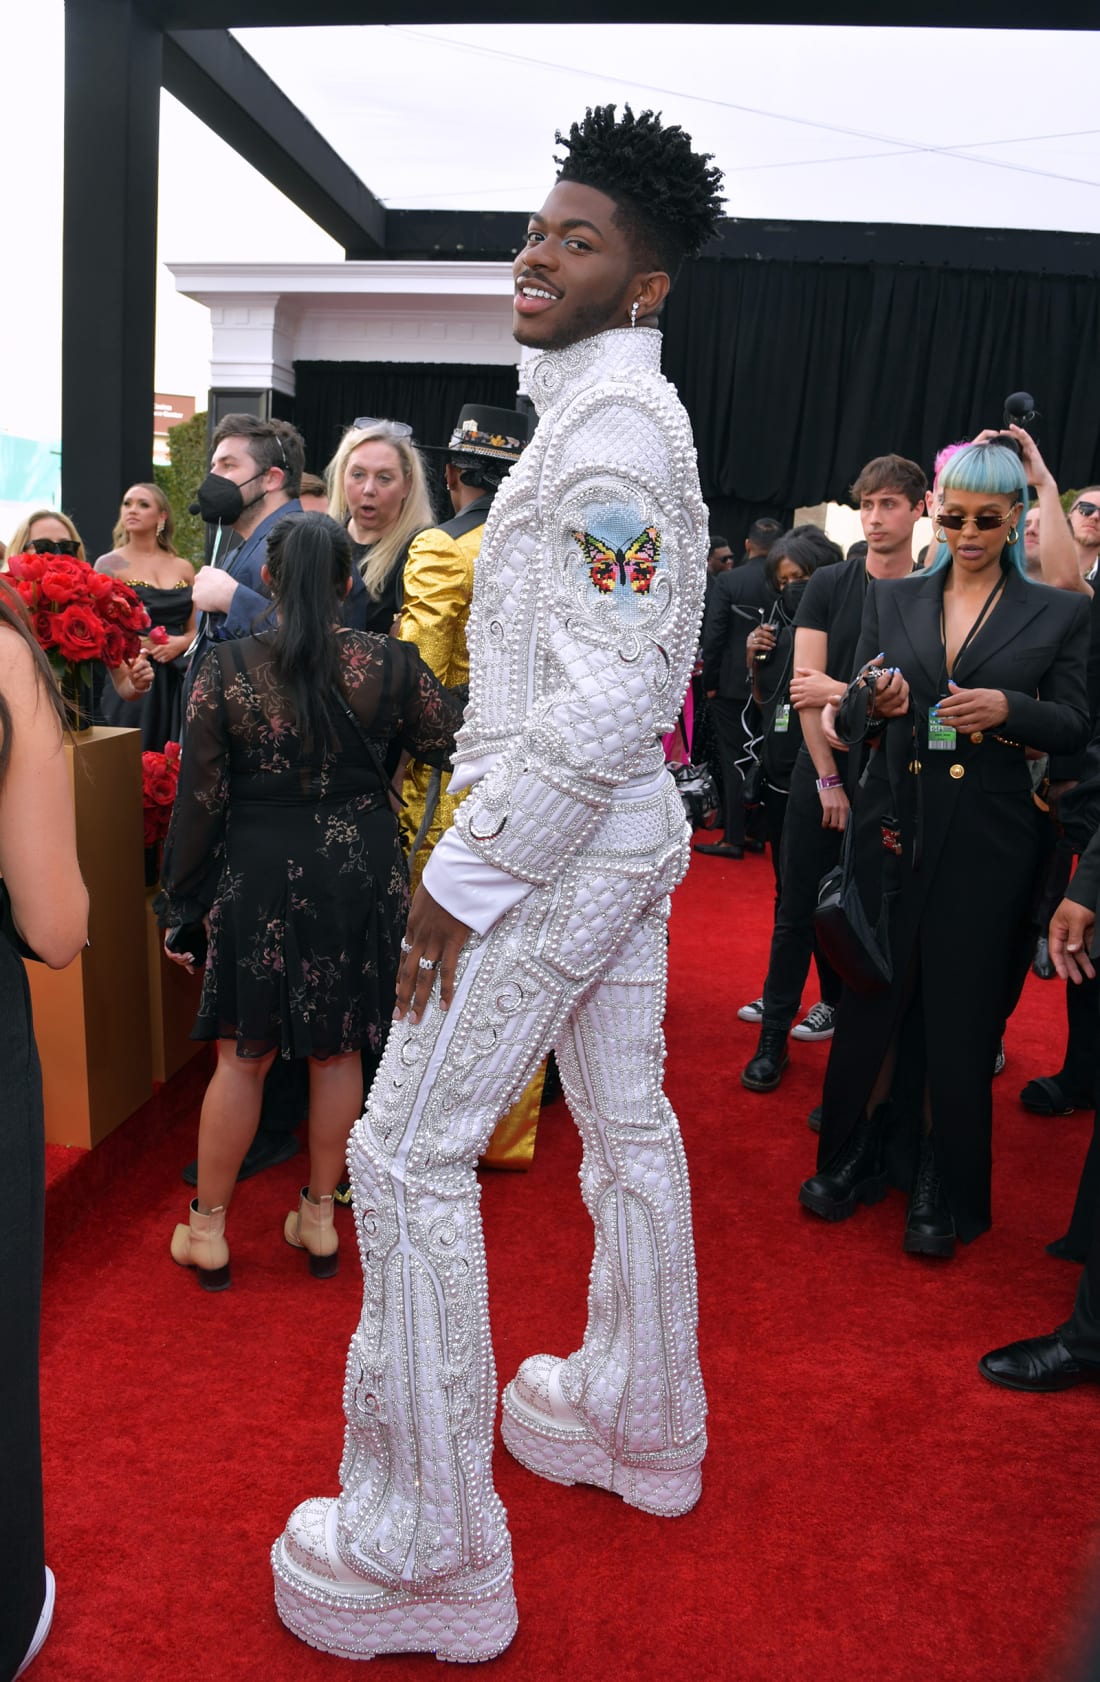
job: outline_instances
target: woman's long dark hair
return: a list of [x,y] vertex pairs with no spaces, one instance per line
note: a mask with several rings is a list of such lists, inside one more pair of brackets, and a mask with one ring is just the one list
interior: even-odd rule
[[343,692],[336,632],[351,573],[351,548],[346,530],[328,515],[312,512],[286,517],[275,526],[268,540],[266,563],[280,622],[272,637],[272,660],[275,678],[287,696],[296,728],[306,751],[331,738],[334,703]]
[[[63,728],[67,726],[64,704],[52,670],[32,631],[28,613],[21,598],[7,582],[0,580],[0,623],[21,635],[30,648],[38,666],[41,686],[47,700],[54,709]],[[12,742],[12,724],[10,710],[0,690],[0,785],[2,785],[10,758]]]

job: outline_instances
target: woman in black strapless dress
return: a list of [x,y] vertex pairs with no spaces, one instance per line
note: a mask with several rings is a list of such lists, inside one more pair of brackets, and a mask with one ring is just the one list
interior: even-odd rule
[[143,750],[162,751],[166,741],[180,739],[182,724],[182,695],[186,652],[194,637],[197,617],[191,600],[195,568],[176,553],[172,540],[172,514],[166,498],[157,485],[141,483],[131,487],[123,499],[114,535],[115,549],[97,560],[96,569],[117,577],[135,590],[149,613],[152,631],[163,630],[168,640],[147,635],[142,644],[153,666],[154,680],[151,689],[138,700],[123,700],[111,686],[105,686],[100,705],[104,724],[137,728],[141,731]]

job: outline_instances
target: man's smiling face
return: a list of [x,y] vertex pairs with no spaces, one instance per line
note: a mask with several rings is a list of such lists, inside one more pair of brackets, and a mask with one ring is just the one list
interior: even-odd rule
[[636,251],[615,219],[616,202],[598,190],[569,180],[556,183],[540,211],[531,216],[526,243],[516,258],[513,331],[518,343],[543,350],[559,349],[606,330],[629,325],[631,307],[649,271],[641,269]]

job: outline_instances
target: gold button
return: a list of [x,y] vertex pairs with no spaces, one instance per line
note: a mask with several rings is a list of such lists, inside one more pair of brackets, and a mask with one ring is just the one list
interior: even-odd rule
[[965,769],[963,765],[958,763],[954,763],[949,768],[949,774],[953,779],[958,780],[965,776]]
[[918,760],[914,760],[909,763],[908,769],[911,774],[919,774],[922,769],[922,763]]
[[970,734],[970,740],[972,744],[977,745],[981,744],[985,738],[982,731],[976,731]]

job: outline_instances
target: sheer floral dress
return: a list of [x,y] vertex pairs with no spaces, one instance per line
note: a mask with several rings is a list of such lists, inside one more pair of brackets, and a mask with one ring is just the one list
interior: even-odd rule
[[189,696],[179,788],[165,851],[158,913],[165,927],[210,917],[210,942],[194,1039],[235,1038],[239,1056],[258,1057],[275,1048],[285,1057],[326,1056],[382,1045],[392,1012],[409,896],[405,862],[378,762],[394,739],[416,756],[440,763],[451,753],[465,692],[443,689],[412,647],[386,637],[345,630],[338,637],[347,703],[355,722],[337,702],[332,740],[307,754],[291,722],[290,707],[275,680],[266,636],[222,642],[208,651]]

